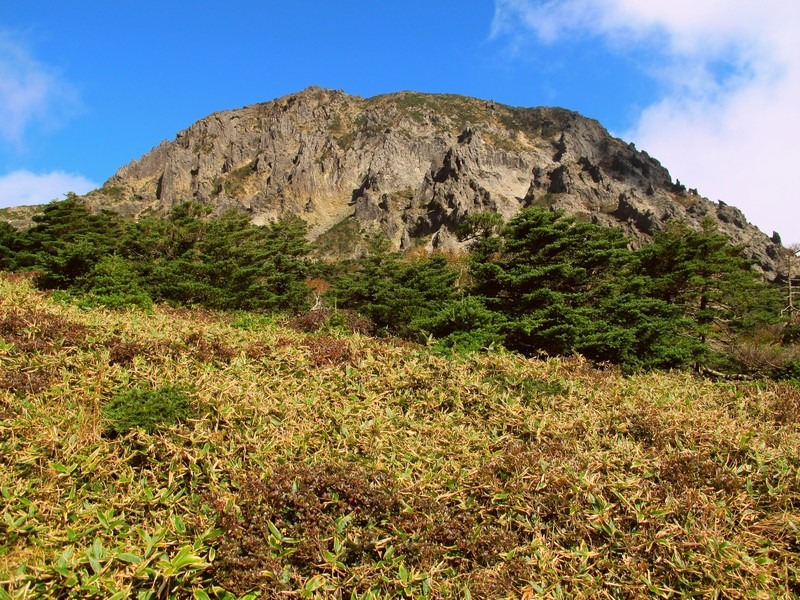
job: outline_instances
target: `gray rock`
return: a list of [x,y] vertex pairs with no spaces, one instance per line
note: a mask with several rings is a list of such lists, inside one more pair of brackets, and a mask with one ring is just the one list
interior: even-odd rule
[[672,180],[668,171],[653,157],[612,136],[597,122],[559,108],[515,108],[466,97],[405,92],[365,99],[330,90],[313,88],[266,103],[210,115],[121,169],[101,188],[85,197],[91,208],[111,208],[127,215],[166,214],[175,204],[192,199],[210,206],[214,215],[232,206],[248,212],[256,223],[264,223],[292,212],[307,220],[312,238],[317,238],[345,219],[355,217],[364,231],[381,231],[397,247],[421,246],[456,251],[462,247],[454,232],[460,220],[474,211],[495,211],[510,219],[525,206],[536,205],[559,209],[595,223],[621,227],[639,243],[661,229],[669,218],[682,218],[699,227],[703,218],[712,217],[734,243],[743,243],[768,276],[775,277],[774,240],[748,223],[738,209],[704,199]]

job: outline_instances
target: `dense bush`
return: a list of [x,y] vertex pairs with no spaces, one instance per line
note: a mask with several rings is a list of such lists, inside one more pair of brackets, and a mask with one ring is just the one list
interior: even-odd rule
[[466,352],[476,351],[502,346],[504,339],[502,331],[506,320],[502,314],[488,309],[480,297],[465,295],[461,298],[453,299],[445,303],[434,313],[426,318],[417,319],[416,325],[433,338],[435,348],[445,351]]
[[124,434],[133,429],[140,428],[147,432],[153,432],[157,430],[183,421],[190,416],[190,397],[185,391],[176,387],[167,386],[154,389],[144,388],[133,388],[114,397],[103,407],[103,414],[109,422],[108,431],[113,434]]
[[82,288],[91,293],[91,299],[98,304],[112,308],[137,307],[143,309],[149,309],[152,305],[152,300],[148,293],[143,287],[134,264],[128,260],[114,254],[105,256],[98,261],[87,274],[76,282],[76,286]]
[[373,239],[367,256],[359,261],[351,261],[343,266],[341,273],[335,277],[327,297],[335,306],[356,310],[372,321],[378,329],[397,335],[420,341],[426,336],[425,323],[458,297],[455,285],[458,273],[452,269],[445,258],[437,255],[415,260],[403,260],[400,254],[390,251],[385,239]]

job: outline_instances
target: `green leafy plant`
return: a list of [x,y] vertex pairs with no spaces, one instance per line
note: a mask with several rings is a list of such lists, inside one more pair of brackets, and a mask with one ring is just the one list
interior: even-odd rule
[[[343,332],[311,334],[286,328],[282,319],[243,328],[221,314],[156,305],[149,311],[81,310],[34,289],[30,278],[0,277],[0,384],[10,383],[0,396],[0,598],[218,599],[273,598],[678,598],[795,598],[800,591],[798,566],[800,390],[789,381],[719,381],[678,371],[623,374],[580,357],[526,358],[514,352],[432,354],[429,348]],[[134,414],[167,384],[191,397],[186,406],[192,427],[173,427],[169,435],[103,435],[114,394],[127,395]],[[481,306],[468,304],[447,318],[482,324]],[[105,410],[99,412],[97,398],[110,388]],[[166,426],[160,406],[154,431]]]
[[123,434],[135,428],[140,428],[148,432],[153,432],[161,428],[183,421],[191,415],[191,399],[187,392],[178,387],[165,386],[156,389],[134,388],[126,391],[112,398],[103,409],[104,415],[109,422],[109,430],[114,433]]

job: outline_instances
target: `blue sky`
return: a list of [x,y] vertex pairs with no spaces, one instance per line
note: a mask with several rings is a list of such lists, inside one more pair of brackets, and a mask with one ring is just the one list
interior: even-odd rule
[[579,111],[661,160],[674,176],[707,197],[740,207],[749,219],[768,233],[778,230],[786,242],[800,242],[800,199],[794,181],[800,160],[800,120],[800,4],[793,0],[673,0],[669,2],[626,0],[489,0],[377,2],[293,0],[289,2],[233,0],[224,3],[199,0],[42,2],[0,2],[0,206],[48,201],[70,190],[81,193],[101,184],[120,167],[209,113],[270,100],[316,84],[363,96],[406,90],[465,94],[518,106],[556,105]]

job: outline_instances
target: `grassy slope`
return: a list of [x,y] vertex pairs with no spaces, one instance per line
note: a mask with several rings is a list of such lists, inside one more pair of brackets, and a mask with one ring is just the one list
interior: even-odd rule
[[[33,291],[25,280],[5,276],[0,287],[0,597],[58,597],[236,597],[259,587],[264,597],[598,598],[667,597],[797,597],[800,557],[800,395],[795,388],[772,384],[713,383],[680,373],[622,377],[612,370],[596,370],[577,359],[537,361],[501,353],[444,360],[417,348],[367,338],[301,334],[251,318],[158,308],[153,314],[88,311],[59,304]],[[197,418],[152,435],[138,431],[116,438],[104,435],[103,403],[130,386],[191,385]]]

